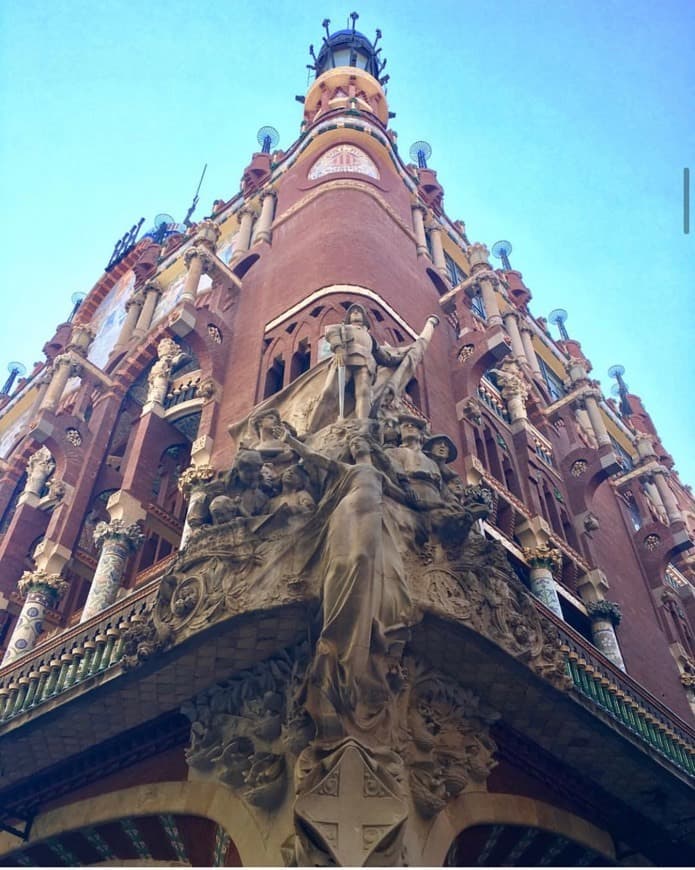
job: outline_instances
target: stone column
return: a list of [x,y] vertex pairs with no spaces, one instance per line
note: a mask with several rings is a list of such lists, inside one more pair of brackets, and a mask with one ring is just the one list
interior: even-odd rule
[[560,618],[564,618],[562,612],[560,601],[553,576],[553,571],[558,572],[562,564],[562,559],[560,551],[552,548],[547,544],[542,544],[534,548],[523,548],[524,556],[530,567],[530,584],[532,593]]
[[592,637],[594,646],[607,658],[621,670],[625,672],[625,666],[615,632],[615,628],[620,622],[622,614],[618,604],[605,600],[601,600],[587,605],[587,611],[591,620]]
[[29,458],[27,462],[27,479],[23,493],[20,498],[20,502],[25,501],[36,504],[41,496],[44,485],[55,468],[55,462],[50,452],[46,446],[42,446],[33,454]]
[[68,583],[57,574],[50,574],[41,570],[24,573],[18,584],[18,590],[25,600],[2,662],[2,666],[7,665],[29,652],[34,646],[43,629],[43,620],[46,610],[54,608],[68,587]]
[[261,205],[261,212],[256,229],[254,241],[263,241],[269,243],[271,242],[271,229],[274,215],[277,193],[271,186],[262,191],[260,195]]
[[533,372],[539,375],[541,374],[540,366],[538,360],[532,341],[532,329],[523,319],[520,324],[520,333],[525,356],[527,361]]
[[101,551],[86,603],[79,622],[85,622],[98,614],[115,601],[129,555],[142,544],[144,537],[138,524],[127,525],[121,520],[113,520],[108,523],[100,522],[94,532],[95,545],[101,546]]
[[209,256],[208,252],[201,246],[192,246],[184,253],[184,259],[188,272],[181,298],[181,302],[193,302],[196,298],[201,277],[208,260]]
[[72,357],[69,353],[65,353],[56,357],[53,362],[51,380],[43,398],[41,409],[54,412],[63,394],[66,385],[71,376],[75,373],[76,366],[74,365]]
[[663,503],[669,523],[680,522],[683,518],[675,497],[667,482],[668,470],[662,466],[657,466],[653,471],[654,483]]
[[253,223],[258,214],[257,208],[249,204],[245,204],[238,213],[240,217],[240,226],[235,251],[235,256],[247,252],[250,246],[251,240]]
[[416,251],[418,256],[428,256],[428,251],[426,238],[425,234],[424,219],[426,212],[425,207],[419,203],[415,203],[411,206],[412,212],[413,227],[416,239]]
[[75,351],[80,356],[85,357],[96,335],[94,328],[89,324],[75,324],[72,329],[69,343],[66,349]]
[[520,333],[519,324],[520,315],[516,310],[508,309],[502,314],[504,326],[511,340],[512,353],[517,362],[526,361],[526,356]]
[[582,396],[589,420],[599,446],[608,445],[609,447],[611,443],[598,403],[600,392],[596,389],[588,389]]
[[122,325],[114,350],[119,350],[126,346],[133,334],[143,306],[144,300],[140,291],[136,291],[126,303],[125,307],[126,313],[126,317]]
[[430,223],[427,228],[429,232],[430,236],[433,263],[438,272],[445,278],[449,279],[448,273],[445,260],[442,239],[442,231],[440,226],[435,223]]
[[496,296],[495,289],[499,279],[491,273],[480,274],[478,281],[481,290],[481,294],[487,317],[486,322],[488,326],[502,325],[502,321]]
[[162,292],[161,286],[156,281],[147,281],[143,288],[143,294],[144,300],[133,333],[134,337],[141,338],[148,332],[151,325],[155,309]]
[[197,466],[191,465],[181,473],[178,482],[179,490],[186,495],[189,500],[180,545],[180,549],[184,548],[190,536],[192,529],[188,521],[189,516],[194,508],[205,496],[204,485],[214,478],[216,472],[212,466],[206,464]]
[[648,476],[644,478],[644,487],[647,497],[653,506],[657,516],[665,525],[668,525],[668,519],[665,506],[662,500],[658,489],[652,477]]

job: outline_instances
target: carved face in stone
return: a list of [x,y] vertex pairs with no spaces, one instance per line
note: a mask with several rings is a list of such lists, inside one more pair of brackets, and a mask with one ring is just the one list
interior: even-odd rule
[[305,474],[298,466],[292,466],[284,471],[282,475],[283,490],[296,491],[306,488],[306,483],[307,483]]
[[275,431],[281,424],[281,419],[279,413],[274,409],[270,409],[254,420],[254,427],[258,435],[262,440],[275,437]]
[[400,430],[401,440],[404,442],[416,442],[417,444],[421,444],[423,440],[421,429],[412,421],[405,419],[400,424]]
[[393,445],[398,443],[399,437],[399,429],[397,421],[391,418],[387,418],[383,421],[382,428],[382,440],[385,445]]
[[444,460],[448,459],[449,453],[448,445],[442,440],[438,440],[433,443],[430,449],[430,453],[434,458]]

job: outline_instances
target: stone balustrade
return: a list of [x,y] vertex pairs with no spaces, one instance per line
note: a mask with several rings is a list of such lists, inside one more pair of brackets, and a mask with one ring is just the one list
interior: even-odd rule
[[695,730],[661,703],[642,686],[606,658],[583,636],[545,610],[558,629],[567,661],[567,668],[573,682],[573,691],[589,709],[599,710],[611,720],[611,724],[627,731],[631,737],[648,746],[690,776],[695,776]]
[[92,619],[54,635],[35,647],[31,653],[0,669],[0,727],[22,714],[36,709],[71,689],[115,667],[121,661],[123,654],[122,632],[131,624],[138,621],[155,599],[164,567],[160,566],[160,570],[155,578],[118,601]]

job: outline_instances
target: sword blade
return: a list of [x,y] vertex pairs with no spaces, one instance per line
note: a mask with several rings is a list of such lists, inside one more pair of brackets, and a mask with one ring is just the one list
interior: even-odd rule
[[344,414],[345,386],[346,382],[346,373],[344,364],[337,367],[338,379],[338,393],[339,415],[339,419],[344,419]]

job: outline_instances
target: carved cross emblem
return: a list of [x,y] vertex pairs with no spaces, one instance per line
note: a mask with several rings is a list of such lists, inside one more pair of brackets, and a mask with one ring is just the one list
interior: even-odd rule
[[405,820],[407,813],[406,803],[390,791],[368,765],[361,751],[355,745],[349,745],[331,771],[307,794],[298,798],[294,808],[297,815],[313,829],[339,866],[363,866],[369,856],[380,843]]

